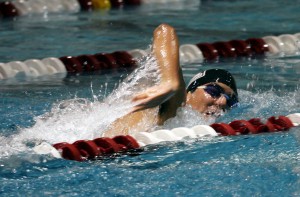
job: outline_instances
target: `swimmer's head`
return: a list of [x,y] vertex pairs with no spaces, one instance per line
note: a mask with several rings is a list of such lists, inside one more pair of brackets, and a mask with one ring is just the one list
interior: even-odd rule
[[225,109],[229,109],[237,105],[238,101],[238,95],[235,81],[232,75],[228,71],[220,69],[210,69],[203,72],[199,73],[192,78],[187,87],[187,104],[191,105],[193,109],[198,111],[207,115],[212,115],[219,116]]

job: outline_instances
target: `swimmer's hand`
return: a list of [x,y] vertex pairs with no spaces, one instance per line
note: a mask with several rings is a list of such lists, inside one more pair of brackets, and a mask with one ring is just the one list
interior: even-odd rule
[[151,108],[158,106],[170,99],[170,98],[174,96],[177,91],[177,88],[170,86],[172,85],[166,84],[159,84],[161,85],[154,86],[134,96],[132,100],[133,102],[137,102],[137,105],[134,106],[131,112],[135,112]]

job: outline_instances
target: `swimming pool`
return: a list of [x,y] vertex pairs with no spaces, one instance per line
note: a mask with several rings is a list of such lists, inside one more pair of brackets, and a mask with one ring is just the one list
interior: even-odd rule
[[[255,135],[209,138],[164,143],[146,147],[144,151],[96,161],[80,162],[58,159],[33,153],[32,148],[35,144],[44,140],[50,143],[94,138],[104,116],[114,116],[106,113],[107,106],[97,105],[95,101],[102,101],[131,71],[122,69],[109,71],[66,76],[56,75],[29,78],[19,77],[0,81],[0,142],[0,162],[1,196],[25,195],[30,196],[105,196],[260,196],[299,196],[299,128],[293,128],[289,132]],[[15,20],[2,20],[0,27],[0,52],[1,62],[70,55],[93,54],[101,52],[112,52],[121,50],[146,49],[151,42],[152,31],[160,23],[168,23],[176,28],[181,44],[192,43],[223,41],[271,35],[292,34],[300,32],[298,16],[299,2],[273,1],[216,1],[190,3],[164,4],[145,4],[135,7],[107,11],[51,14],[19,17]],[[288,56],[283,54],[274,57],[232,58],[206,62],[199,64],[183,64],[184,76],[187,81],[200,70],[211,68],[226,68],[235,75],[241,100],[241,106],[218,119],[219,122],[229,122],[234,119],[266,118],[275,115],[284,115],[299,112],[299,82],[300,62],[299,55]],[[173,126],[188,126],[199,123],[196,117],[189,122],[183,115],[172,122]],[[74,101],[64,111],[57,107],[61,101]],[[86,104],[93,104],[91,108],[85,109]]]

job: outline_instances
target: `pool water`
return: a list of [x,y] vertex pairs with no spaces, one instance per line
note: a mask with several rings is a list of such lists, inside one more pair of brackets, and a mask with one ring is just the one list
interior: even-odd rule
[[[170,142],[147,146],[143,150],[124,155],[94,161],[80,162],[54,158],[48,155],[36,155],[31,148],[43,141],[53,143],[65,141],[72,142],[79,139],[94,139],[108,123],[130,107],[129,103],[123,104],[124,98],[115,92],[109,96],[118,86],[133,71],[122,69],[76,75],[58,75],[30,78],[19,77],[0,81],[0,196],[7,196],[242,196],[300,196],[300,173],[299,128],[294,128],[287,132],[243,136],[190,139],[178,142]],[[0,27],[0,60],[5,63],[10,61],[70,55],[92,54],[103,52],[149,48],[153,29],[161,23],[168,23],[176,28],[180,44],[222,41],[272,35],[299,33],[299,1],[217,1],[187,1],[183,3],[169,4],[149,3],[136,7],[106,11],[51,14],[20,17],[14,20],[2,20]],[[286,115],[300,111],[299,87],[300,55],[296,53],[291,56],[284,54],[271,57],[264,56],[228,59],[181,65],[187,82],[195,74],[203,69],[222,68],[229,70],[236,78],[241,105],[215,121],[227,123],[235,119],[249,119],[257,117],[263,120],[271,116]],[[186,114],[184,110],[174,119],[165,125],[166,128],[183,126],[187,127],[204,123],[193,114]],[[153,69],[150,61],[146,59],[140,63],[145,67],[132,77],[136,78],[145,71]],[[111,106],[102,102],[109,101]]]

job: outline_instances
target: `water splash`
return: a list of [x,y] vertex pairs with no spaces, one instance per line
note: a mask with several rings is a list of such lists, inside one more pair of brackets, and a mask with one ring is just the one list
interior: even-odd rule
[[[60,142],[67,142],[71,143],[80,139],[92,139],[103,136],[102,134],[112,122],[128,113],[134,105],[131,101],[132,96],[141,91],[158,83],[159,81],[159,73],[155,59],[150,55],[139,61],[140,66],[123,81],[119,85],[116,89],[101,102],[103,95],[95,95],[93,88],[93,84],[91,84],[92,101],[85,98],[77,98],[61,101],[53,105],[51,111],[35,118],[35,124],[30,128],[23,128],[16,134],[9,137],[0,137],[1,147],[0,156],[8,156],[12,154],[25,151],[27,152],[36,145],[44,141],[52,144]],[[106,94],[107,85],[105,87],[104,94]]]

